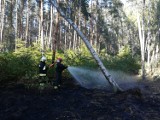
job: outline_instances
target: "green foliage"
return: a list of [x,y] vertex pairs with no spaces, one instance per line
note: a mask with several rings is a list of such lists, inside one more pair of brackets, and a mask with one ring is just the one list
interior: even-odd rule
[[17,55],[14,53],[4,53],[2,54],[1,52],[0,57],[0,74],[1,78],[0,81],[11,80],[17,80],[23,77],[32,77],[34,73],[35,75],[36,69],[34,68],[36,68],[34,63],[36,62],[32,59],[32,58],[30,54],[26,53],[22,55],[23,54]]
[[131,51],[129,46],[127,45],[122,47],[121,48],[119,51],[118,55],[119,57],[123,57],[131,55]]
[[[110,69],[123,71],[127,73],[136,74],[137,74],[140,68],[140,64],[137,62],[139,61],[137,57],[135,57],[133,58],[131,54],[130,47],[128,46],[124,46],[119,52],[117,56],[109,56],[109,55],[106,57],[105,58],[106,54],[102,53],[101,56],[102,61],[107,69]],[[86,47],[82,46],[81,49],[82,50],[76,50],[74,51],[70,50],[66,51],[65,56],[67,64],[74,66],[81,66],[86,67],[91,69],[93,68],[97,68],[97,65],[95,61]]]
[[[2,80],[7,82],[9,80],[20,80],[18,79],[25,80],[31,80],[37,78],[38,72],[38,65],[41,57],[41,53],[39,49],[39,45],[35,44],[32,45],[34,46],[27,48],[23,49],[23,45],[19,47],[17,47],[16,52],[10,53],[0,53],[0,82],[2,82]],[[103,62],[107,69],[111,69],[120,70],[129,73],[137,73],[140,68],[140,66],[137,62],[137,58],[132,58],[131,53],[129,47],[125,47],[120,50],[120,51],[118,55],[114,57],[110,56],[105,57],[104,58],[105,54],[102,54]],[[91,55],[87,48],[83,45],[82,45],[80,49],[74,50],[68,50],[64,52],[62,51],[57,51],[56,54],[56,59],[60,57],[63,59],[63,63],[67,65],[73,66],[77,66],[86,67],[91,69],[93,68],[97,68],[97,65],[94,59]],[[47,57],[47,61],[46,63],[47,65],[51,64],[52,54],[53,53],[49,50],[50,51],[46,51],[45,56]],[[48,77],[55,77],[54,75],[55,67],[48,69]],[[69,76],[69,73],[65,72],[65,76]]]
[[1,75],[0,81],[2,81],[2,80],[7,82],[9,80],[29,79],[31,79],[35,78],[38,73],[38,66],[41,56],[40,50],[39,49],[39,45],[37,44],[33,44],[33,46],[28,48],[25,48],[25,42],[18,40],[17,41],[16,51],[11,53],[0,53],[0,77]]
[[22,42],[17,44],[19,45],[18,46],[15,52],[13,53],[17,56],[20,56],[26,54],[30,55],[31,59],[35,61],[36,63],[37,65],[41,57],[41,53],[39,47],[40,49],[40,45],[38,44],[33,43],[32,47],[25,48],[24,45],[24,43]]
[[67,50],[65,53],[65,58],[68,65],[77,66],[92,67],[92,68],[96,66],[95,61],[88,50],[83,44],[81,48],[82,49],[78,49],[74,51],[72,50]]
[[16,49],[19,50],[17,49],[22,49],[22,51],[25,47],[25,41],[23,41],[20,39],[16,39]]
[[137,57],[132,57],[131,52],[129,46],[123,46],[125,47],[121,48],[121,50],[120,50],[118,55],[114,57],[109,57],[108,55],[108,58],[104,59],[104,63],[107,69],[111,69],[124,71],[124,72],[133,74],[137,74],[141,66],[140,65],[138,62],[139,61]]

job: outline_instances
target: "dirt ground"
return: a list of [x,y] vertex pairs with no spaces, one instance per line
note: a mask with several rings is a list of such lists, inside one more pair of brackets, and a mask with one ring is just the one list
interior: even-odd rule
[[115,93],[106,90],[90,89],[83,88],[76,84],[75,84],[73,80],[66,80],[64,84],[60,89],[56,90],[52,89],[52,87],[43,89],[43,90],[33,88],[27,89],[24,84],[20,83],[13,83],[6,86],[0,86],[0,120],[160,120],[160,81],[149,82],[149,81],[144,82],[140,82],[141,86],[133,89],[130,89],[121,93]]

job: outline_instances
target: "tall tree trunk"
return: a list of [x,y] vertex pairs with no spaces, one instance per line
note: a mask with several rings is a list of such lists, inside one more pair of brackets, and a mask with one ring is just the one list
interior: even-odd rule
[[[80,8],[79,6],[78,15],[79,16],[78,23],[78,29],[81,30],[81,16],[82,18],[81,11],[81,7]],[[81,39],[77,34],[78,45],[79,43],[79,48],[81,48]],[[81,4],[80,2],[80,7],[81,5]]]
[[122,90],[118,85],[111,77],[107,71],[105,67],[102,62],[98,56],[95,51],[90,44],[89,41],[84,35],[73,22],[72,20],[66,17],[64,13],[59,7],[56,1],[56,0],[53,1],[51,0],[51,2],[56,8],[60,14],[73,28],[78,34],[82,39],[90,52],[96,61],[105,77],[113,88],[115,92],[119,91],[123,91]]
[[149,72],[151,71],[151,48],[152,40],[151,35],[151,31],[150,27],[152,27],[150,25],[151,21],[150,23],[151,17],[151,13],[150,15],[151,11],[151,3],[150,0],[148,6],[149,4],[148,8],[149,6],[148,15],[148,24],[147,28],[148,26],[147,30],[148,28],[147,35],[146,43],[147,51],[147,61]]
[[[55,60],[56,52],[57,45],[58,35],[59,21],[59,13],[56,13],[56,22],[55,26],[54,37],[52,45],[53,49],[52,47],[52,62],[56,61]],[[59,0],[58,0],[58,2],[59,4]]]
[[[98,22],[96,22],[95,29],[95,33],[94,36],[95,34],[94,46],[97,46],[98,42]],[[99,6],[99,2],[100,1],[96,0],[96,14],[95,18],[96,16],[96,21],[98,21],[98,14],[99,10],[97,9],[99,9],[98,4]],[[96,50],[97,53],[97,47],[95,48]]]
[[40,17],[41,22],[40,20],[41,28],[40,26],[41,30],[40,29],[41,32],[41,46],[42,54],[44,54],[44,39],[43,34],[44,36],[43,31],[43,0],[41,0],[41,6],[40,11],[40,15],[41,19]]
[[57,26],[56,29],[56,36],[57,34],[56,39],[56,44],[57,42],[56,46],[59,51],[61,47],[60,45],[61,41],[60,34],[60,27],[61,23],[59,22],[61,22],[61,18],[58,12]]
[[49,37],[49,46],[48,46],[50,49],[51,45],[52,35],[53,23],[53,6],[51,4],[50,13],[50,24]]
[[1,11],[0,18],[1,16],[0,21],[0,28],[1,26],[0,31],[0,42],[2,46],[3,41],[3,37],[4,25],[4,21],[5,9],[5,5],[6,1],[5,0],[1,0],[3,1],[0,0],[1,2],[0,5],[1,3],[1,8],[0,6]]
[[156,59],[155,57],[156,63],[156,67],[158,67],[158,63],[159,53],[159,47],[160,46],[156,45],[156,54],[155,52],[156,56],[155,54]]
[[17,48],[17,44],[16,46],[17,42],[17,38],[18,34],[17,36],[18,24],[18,0],[16,0],[15,7],[16,12],[15,25],[15,52]]
[[18,31],[19,35],[19,38],[22,39],[24,38],[23,33],[23,15],[24,5],[24,1],[20,1],[21,3],[20,9],[19,20],[19,33]]
[[142,21],[142,25],[141,27],[140,17],[137,13],[137,17],[138,27],[139,35],[141,50],[141,63],[142,67],[141,65],[142,73],[142,78],[144,81],[145,77],[145,43],[144,32],[144,28],[143,30],[144,26]]
[[26,47],[28,47],[28,41],[29,43],[28,38],[29,34],[28,36],[29,32],[28,34],[29,30],[29,0],[26,1],[27,6],[26,15],[26,28],[25,35]]
[[[10,3],[10,9],[8,19],[9,23],[9,27],[8,32],[9,34],[14,36],[15,37],[13,34],[14,30],[14,24],[13,17],[14,13],[13,15],[14,11],[14,0],[11,0]],[[14,40],[12,36],[9,36],[9,50],[15,50],[15,42],[16,44],[15,38]]]
[[71,26],[72,25],[68,24],[69,28],[68,26],[69,29],[68,32],[69,30],[68,34],[69,46],[69,51],[71,48],[72,43],[71,38]]
[[143,10],[142,23],[142,43],[141,41],[142,44],[141,45],[142,49],[141,47],[142,52],[141,56],[142,54],[142,79],[144,80],[146,76],[145,62],[145,31],[144,18],[144,12],[145,4],[145,0],[143,0]]
[[[68,40],[67,35],[67,30],[65,30],[64,35],[65,45],[64,43],[65,47],[64,47],[66,51],[67,47],[67,38]],[[65,27],[68,28],[68,23],[65,21],[64,20]]]
[[[73,50],[76,50],[77,46],[76,45],[76,31],[73,31]],[[75,15],[75,24],[77,21],[77,19]]]
[[[3,4],[2,6],[2,1],[0,0],[0,19],[1,17],[0,22],[0,43],[2,46],[2,30],[1,32],[2,26],[2,8]],[[1,50],[1,49],[0,48],[0,50]]]

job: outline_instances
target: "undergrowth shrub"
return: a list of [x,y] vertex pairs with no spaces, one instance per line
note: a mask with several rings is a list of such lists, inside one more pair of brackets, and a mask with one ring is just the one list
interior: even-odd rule
[[125,46],[123,47],[122,47],[117,56],[108,56],[105,60],[104,58],[104,63],[106,67],[106,68],[110,69],[123,71],[127,73],[136,74],[138,74],[139,70],[141,67],[139,63],[138,64],[139,58],[135,56],[133,57],[132,58],[131,52],[129,46]]
[[[114,56],[108,56],[110,55],[105,56],[101,56],[103,62],[106,68],[106,69],[117,70],[123,71],[127,73],[136,74],[138,74],[140,68],[140,64],[137,62],[139,61],[138,57],[132,57],[131,52],[129,46],[125,46],[119,51],[118,55]],[[97,68],[98,65],[97,64],[94,59],[91,55],[89,51],[84,47],[83,46],[81,50],[74,50],[76,51],[70,50],[66,51],[65,54],[66,61],[69,65],[74,66],[78,66],[92,68]]]
[[0,54],[0,77],[1,75],[0,81],[2,81],[2,80],[7,82],[7,80],[17,80],[23,78],[21,77],[25,77],[30,78],[31,77],[37,72],[35,64],[34,65],[35,61],[32,58],[30,54],[28,54],[18,55],[18,56],[13,53],[2,53],[4,54]]
[[117,57],[108,58],[107,60],[104,60],[104,64],[108,70],[109,69],[118,70],[123,71],[127,73],[136,74],[138,74],[140,68],[140,64],[136,61],[137,60],[131,57],[132,56],[119,57],[115,56]]
[[93,68],[97,67],[97,65],[94,59],[88,50],[84,47],[82,47],[81,50],[78,50],[78,49],[74,51],[72,50],[67,50],[65,53],[65,59],[67,64],[73,66],[78,66],[89,67]]
[[[40,61],[41,55],[41,53],[39,49],[39,46],[34,45],[31,47],[27,48],[23,48],[19,47],[16,52],[10,53],[0,53],[0,83],[3,79],[3,81],[12,80],[16,80],[24,78],[27,79],[33,79],[35,78],[33,77],[38,75],[38,65]],[[140,61],[136,57],[132,57],[130,50],[128,47],[124,47],[119,53],[117,56],[102,56],[102,59],[105,66],[108,69],[118,70],[123,71],[127,73],[138,73],[140,66],[137,61]],[[90,68],[97,68],[97,64],[92,56],[88,50],[85,46],[81,46],[83,48],[72,51],[74,50],[58,51],[56,53],[56,60],[59,56],[63,59],[63,63],[66,65],[73,66],[78,66]],[[47,61],[46,63],[47,65],[51,64],[52,54],[52,52],[53,51],[50,50],[46,51],[45,56],[47,57]],[[48,69],[48,76],[50,77],[54,77],[55,71],[55,67]],[[64,73],[68,76],[68,72]]]

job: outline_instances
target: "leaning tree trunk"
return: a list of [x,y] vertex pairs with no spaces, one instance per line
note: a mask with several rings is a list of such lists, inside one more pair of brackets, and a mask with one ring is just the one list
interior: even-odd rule
[[96,61],[101,70],[105,77],[113,88],[113,89],[116,93],[118,91],[122,91],[122,90],[118,85],[111,77],[111,74],[110,76],[102,62],[95,51],[90,44],[89,41],[85,36],[78,28],[73,22],[70,18],[67,18],[63,11],[62,11],[58,5],[56,0],[50,0],[52,4],[56,7],[57,10],[60,14],[73,28],[78,34],[84,42],[86,46]]

